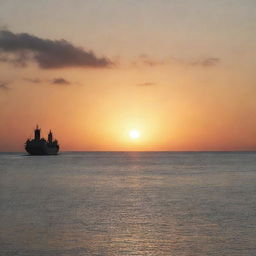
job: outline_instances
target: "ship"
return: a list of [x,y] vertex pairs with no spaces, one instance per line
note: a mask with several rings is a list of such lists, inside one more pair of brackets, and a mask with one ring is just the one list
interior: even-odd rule
[[25,150],[31,155],[57,155],[59,151],[59,145],[57,140],[53,140],[53,135],[51,131],[48,133],[48,138],[47,142],[44,138],[41,138],[41,128],[40,130],[37,124],[35,131],[34,129],[34,139],[28,139],[25,143]]

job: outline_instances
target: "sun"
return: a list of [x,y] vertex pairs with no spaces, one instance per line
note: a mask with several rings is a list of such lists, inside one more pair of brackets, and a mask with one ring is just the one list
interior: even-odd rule
[[133,131],[132,129],[129,133],[130,138],[133,139],[138,139],[140,136],[140,134],[138,130],[133,129]]

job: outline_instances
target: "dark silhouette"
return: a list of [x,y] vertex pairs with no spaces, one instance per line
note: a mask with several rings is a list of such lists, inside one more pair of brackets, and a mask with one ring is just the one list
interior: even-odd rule
[[38,124],[36,128],[34,131],[34,139],[30,140],[30,139],[27,140],[25,144],[25,148],[28,153],[32,155],[55,155],[58,153],[59,149],[58,141],[57,140],[53,140],[53,136],[51,130],[50,131],[48,135],[48,141],[46,141],[43,137],[42,139],[40,135],[41,131],[38,127]]

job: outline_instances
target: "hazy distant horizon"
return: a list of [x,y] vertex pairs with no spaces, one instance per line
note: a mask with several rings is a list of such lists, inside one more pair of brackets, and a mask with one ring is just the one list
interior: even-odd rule
[[[159,153],[163,152],[170,153],[244,153],[242,152],[248,153],[252,153],[256,152],[256,150],[207,150],[201,151],[197,150],[191,151],[185,151],[187,150],[182,151],[162,150],[163,151],[145,150],[140,150],[135,151],[135,150],[126,151],[118,150],[114,151],[108,150],[103,151],[101,150],[90,150],[92,151],[84,150],[79,150],[81,151],[73,150],[67,151],[69,150],[65,151],[61,151],[57,154],[66,153],[88,153],[92,152],[105,153],[137,153],[135,152],[142,153]],[[0,153],[6,154],[11,153],[9,154],[16,153],[24,153],[25,155],[29,155],[25,150],[23,151],[0,151]]]

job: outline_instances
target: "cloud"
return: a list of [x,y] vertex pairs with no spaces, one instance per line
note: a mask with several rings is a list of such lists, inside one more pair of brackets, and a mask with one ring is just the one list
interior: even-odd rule
[[31,58],[30,58],[28,53],[26,52],[21,52],[21,51],[15,54],[7,54],[0,48],[0,62],[10,63],[16,66],[23,67],[25,67],[28,61],[30,61]]
[[147,66],[153,67],[156,66],[162,65],[166,63],[166,60],[157,60],[152,58],[147,55],[143,54],[144,55],[140,55],[139,58],[139,62]]
[[70,85],[71,83],[63,78],[56,78],[52,80],[52,84],[66,85]]
[[215,66],[219,64],[221,60],[219,58],[213,57],[209,57],[194,59],[186,59],[174,57],[169,57],[162,59],[156,59],[144,54],[139,56],[138,56],[137,60],[132,63],[134,65],[142,65],[151,67],[155,67],[163,65],[171,65],[190,66],[210,67],[211,67]]
[[208,58],[200,59],[190,63],[193,66],[197,66],[208,67],[217,66],[215,65],[219,64],[220,60],[219,58],[209,57]]
[[136,85],[138,86],[151,86],[156,85],[156,83],[150,82],[143,82],[145,83],[140,83]]
[[22,80],[28,81],[26,82],[36,83],[38,83],[36,84],[43,82],[41,80],[37,78],[33,79],[29,78],[25,78]]
[[0,82],[0,90],[6,90],[4,91],[9,90],[9,88],[7,84],[7,83]]
[[43,39],[26,33],[22,33],[16,34],[11,32],[7,30],[0,30],[0,51],[7,55],[1,56],[2,60],[6,61],[6,58],[13,63],[24,65],[28,63],[31,59],[35,61],[41,68],[46,69],[58,68],[75,67],[85,67],[102,68],[111,66],[113,63],[108,59],[103,57],[101,58],[97,57],[92,51],[87,51],[82,48],[75,46],[71,43],[65,40],[57,40]]
[[0,56],[0,62],[8,62],[9,60],[9,59],[3,56]]
[[40,84],[44,83],[45,84],[62,85],[69,85],[73,84],[69,81],[61,77],[57,77],[59,78],[50,79],[46,79],[32,78],[23,78],[23,80],[28,82],[36,84]]

